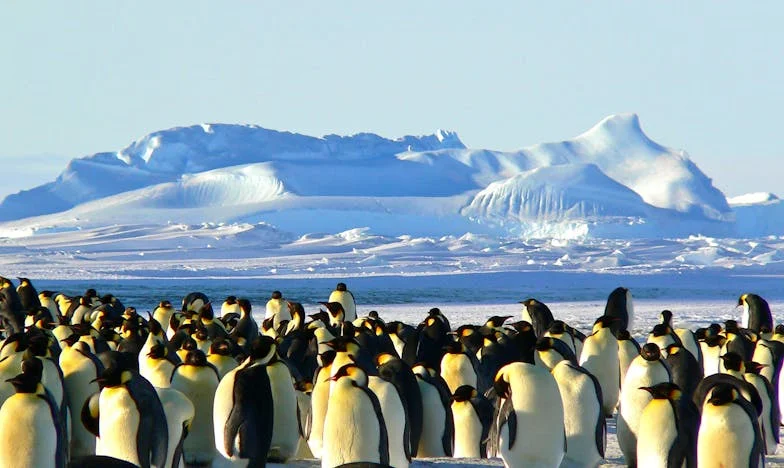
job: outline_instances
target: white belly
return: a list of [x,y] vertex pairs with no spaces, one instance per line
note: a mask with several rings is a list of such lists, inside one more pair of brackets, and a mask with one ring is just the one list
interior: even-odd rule
[[368,462],[379,463],[380,430],[377,417],[370,401],[364,391],[350,386],[349,379],[340,379],[345,383],[336,387],[331,396],[324,426],[324,450],[322,454],[322,468],[333,468],[347,463]]
[[567,440],[567,451],[564,457],[573,462],[578,462],[583,466],[595,466],[602,460],[596,445],[596,427],[600,417],[603,418],[602,408],[592,380],[586,375],[574,369],[566,362],[562,362],[553,369],[553,374],[556,380],[564,409],[564,423]]
[[611,415],[618,401],[620,378],[620,366],[617,341],[608,329],[602,329],[594,335],[587,337],[580,357],[580,365],[594,375],[600,383],[603,395],[603,409],[606,415]]
[[[61,366],[64,376],[64,386],[66,397],[66,401],[72,415],[79,415],[86,400],[91,395],[99,390],[98,384],[91,381],[97,377],[94,365],[90,359],[82,356],[80,358],[73,355],[71,359],[61,360]],[[96,437],[86,429],[77,418],[72,427],[72,433],[70,447],[72,457],[94,455],[96,448]],[[79,353],[69,349],[62,352]]]
[[390,465],[396,468],[405,468],[409,466],[409,462],[405,455],[405,450],[404,445],[409,442],[404,439],[405,423],[405,410],[401,401],[398,393],[394,385],[376,376],[369,376],[369,388],[375,393],[378,398],[387,431],[389,448]]
[[667,400],[653,400],[646,406],[641,414],[636,446],[637,460],[637,465],[641,467],[662,468],[667,468],[669,452],[677,436],[677,431],[674,412],[671,403]]
[[287,367],[282,363],[277,363],[267,367],[272,393],[274,408],[274,426],[270,449],[270,457],[277,460],[286,460],[292,457],[296,453],[299,437],[299,433],[296,408],[297,404],[295,390],[293,386],[291,375]]
[[140,421],[138,407],[124,386],[114,388],[106,388],[101,391],[99,402],[99,431],[101,435],[95,454],[115,457],[139,465],[141,464],[138,455],[136,443],[137,433]]
[[477,376],[472,364],[468,357],[463,354],[452,354],[446,353],[441,361],[441,376],[446,382],[449,389],[450,393],[454,393],[456,389],[463,385],[470,385],[477,389]]
[[212,369],[208,367],[180,366],[171,382],[171,387],[183,393],[194,404],[195,414],[190,431],[183,444],[184,460],[189,463],[210,463],[216,454],[213,424],[213,414],[214,398],[218,383],[217,377]]
[[55,466],[55,458],[57,443],[57,435],[48,404],[33,394],[17,394],[7,399],[0,410],[0,465],[4,468],[46,468]]
[[454,458],[481,458],[481,450],[480,450],[482,430],[482,425],[470,401],[464,401],[462,402],[452,402],[452,409],[454,420]]
[[446,456],[443,446],[442,438],[444,433],[446,413],[438,392],[433,386],[425,382],[417,376],[419,386],[422,399],[424,413],[423,418],[423,427],[417,454],[417,458],[437,457],[442,457]]
[[726,468],[739,467],[747,468],[749,463],[749,455],[754,442],[754,431],[749,418],[742,408],[735,404],[718,407],[708,404],[703,406],[703,410],[698,437],[698,454],[699,466],[712,467],[722,466]]

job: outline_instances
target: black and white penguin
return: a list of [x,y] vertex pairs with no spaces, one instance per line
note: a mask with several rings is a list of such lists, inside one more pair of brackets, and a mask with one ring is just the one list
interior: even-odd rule
[[67,443],[66,430],[63,423],[60,419],[58,406],[40,382],[43,370],[40,359],[29,359],[22,362],[22,373],[9,380],[16,393],[6,400],[0,409],[0,466],[25,468],[52,467],[65,467],[67,454]]
[[327,302],[337,302],[341,304],[345,313],[345,320],[352,322],[357,318],[356,305],[355,298],[349,289],[348,291],[346,284],[341,282],[337,284],[335,290],[330,295]]
[[166,467],[179,468],[182,463],[184,441],[190,429],[195,413],[194,403],[181,392],[172,388],[162,388],[156,387],[155,389],[161,402],[166,418],[169,442],[166,460]]
[[491,402],[470,385],[462,385],[455,390],[451,398],[452,402],[451,406],[454,422],[454,458],[487,458],[486,446],[494,412],[494,408]]
[[324,425],[324,446],[329,448],[322,453],[321,466],[327,468],[357,464],[364,466],[388,466],[390,462],[388,436],[381,408],[376,396],[368,387],[368,377],[365,371],[352,363],[339,368],[331,378],[334,382]]
[[423,428],[423,402],[418,381],[409,365],[399,358],[389,353],[377,355],[375,360],[379,376],[396,387],[403,403],[409,424],[409,454],[416,457]]
[[476,357],[468,352],[460,341],[455,341],[448,344],[445,348],[446,353],[443,357],[440,364],[440,374],[446,383],[450,392],[454,393],[460,386],[467,385],[477,389],[478,382],[477,370],[479,363]]
[[41,306],[41,303],[36,289],[28,278],[22,278],[18,278],[20,283],[16,290],[20,300],[23,310],[28,310],[37,308]]
[[81,413],[82,423],[99,438],[96,445],[96,455],[112,456],[135,464],[144,468],[155,466],[164,466],[168,448],[168,431],[165,414],[159,398],[152,385],[145,379],[133,371],[131,361],[118,353],[112,353],[110,364],[104,371],[98,381],[102,390],[85,401]]
[[651,395],[652,399],[645,407],[640,417],[636,453],[637,465],[641,467],[672,466],[692,468],[697,466],[697,437],[700,420],[699,411],[689,397],[684,395],[676,384],[664,382],[653,386],[641,388]]
[[160,325],[163,328],[163,332],[168,338],[169,334],[170,323],[173,316],[174,316],[175,310],[173,306],[170,301],[165,300],[160,302],[153,311],[152,316]]
[[378,376],[368,375],[368,387],[377,397],[385,424],[388,438],[389,454],[389,464],[394,467],[407,468],[411,461],[409,425],[409,419],[401,396],[395,385]]
[[248,299],[242,298],[237,301],[240,313],[240,318],[236,325],[229,335],[236,344],[247,352],[250,344],[255,338],[259,336],[259,331],[258,326],[255,320],[252,316],[252,305]]
[[16,333],[20,333],[24,331],[24,314],[22,304],[18,294],[12,282],[8,278],[0,277],[0,320],[7,335]]
[[765,442],[765,448],[766,454],[771,455],[775,454],[779,440],[780,412],[776,391],[769,381],[759,373],[765,367],[756,362],[751,361],[744,363],[745,372],[743,376],[746,381],[754,386],[758,393],[762,402],[762,409],[759,420],[763,438]]
[[450,330],[449,325],[442,320],[435,314],[429,313],[428,317],[420,324],[417,329],[418,335],[416,347],[411,349],[412,353],[404,353],[403,360],[412,365],[422,362],[439,372],[442,359],[445,353],[445,348],[451,341]]
[[233,314],[239,315],[240,310],[238,305],[236,296],[231,295],[226,297],[226,298],[221,305],[220,318],[224,319]]
[[764,443],[757,420],[757,412],[739,393],[737,389],[729,385],[721,384],[712,389],[710,394],[702,409],[698,438],[697,458],[700,466],[764,467]]
[[651,394],[641,388],[654,386],[661,383],[671,382],[670,370],[662,358],[658,346],[653,343],[648,343],[641,347],[641,354],[632,363],[627,371],[620,395],[617,423],[617,435],[619,446],[626,462],[630,466],[637,466],[636,454],[637,440],[641,416],[643,411],[652,398]]
[[446,384],[436,370],[423,363],[412,367],[413,372],[417,379],[422,400],[423,415],[422,420],[422,431],[416,456],[421,458],[430,457],[451,457],[453,452],[454,428],[453,416],[451,412],[451,395]]
[[219,378],[221,379],[230,371],[236,368],[239,364],[232,354],[232,345],[230,341],[226,340],[216,340],[211,344],[207,358],[208,362],[214,366],[218,370]]
[[250,356],[239,366],[225,375],[215,391],[213,417],[214,443],[221,455],[226,459],[234,461],[246,460],[250,466],[265,466],[272,438],[274,407],[270,382],[265,366],[275,355],[275,341],[268,337],[259,337],[251,343]]
[[[103,365],[84,342],[76,341],[79,337],[75,334],[68,340],[71,344],[63,348],[59,358],[59,364],[63,374],[63,380],[67,404],[72,416],[75,417],[81,413],[83,403],[92,395],[101,390],[96,380],[102,373],[104,369]],[[94,455],[96,448],[96,438],[81,423],[73,423],[70,441],[70,453],[71,457]]]
[[535,358],[535,364],[542,365],[551,371],[560,361],[565,360],[577,365],[577,360],[573,352],[566,343],[559,339],[550,337],[542,337],[537,340]]
[[665,360],[670,369],[672,382],[678,386],[683,395],[692,396],[703,376],[703,369],[691,353],[681,346],[674,343],[667,347],[667,356]]
[[208,297],[204,293],[200,292],[192,292],[183,297],[182,303],[181,312],[199,312],[202,307],[210,302]]
[[279,291],[273,291],[270,298],[265,305],[265,319],[272,319],[272,324],[273,328],[277,329],[282,321],[290,321],[292,318],[289,311],[288,305],[281,292]]
[[563,406],[566,441],[566,452],[562,466],[597,466],[604,457],[606,442],[606,423],[602,407],[602,401],[601,388],[597,379],[583,368],[567,360],[562,360],[555,365],[551,371],[557,383]]
[[180,362],[179,357],[175,363],[169,356],[169,351],[165,345],[159,343],[152,346],[149,351],[145,356],[139,355],[139,373],[155,387],[166,388],[170,386],[171,380],[175,368]]
[[299,429],[297,417],[297,401],[291,372],[288,366],[275,353],[271,359],[267,361],[265,368],[268,375],[271,388],[273,403],[275,409],[273,419],[273,433],[268,457],[268,461],[276,463],[284,463],[296,454],[299,438]]
[[593,329],[593,333],[586,338],[578,363],[598,379],[602,389],[603,401],[603,409],[607,417],[611,416],[618,402],[620,386],[620,366],[618,349],[618,342],[612,331],[612,324],[618,322],[616,317],[602,316],[596,320]]
[[553,315],[549,308],[543,303],[533,298],[530,298],[520,302],[523,306],[522,316],[522,320],[531,324],[537,337],[543,337],[554,321]]
[[[563,405],[556,381],[552,374],[543,367],[521,362],[516,362],[504,366],[498,373],[494,382],[495,393],[500,399],[498,416],[492,429],[489,441],[494,446],[489,455],[500,455],[507,467],[535,466],[558,467],[565,456],[566,444]],[[525,430],[535,426],[535,431]]]
[[604,315],[620,319],[611,323],[611,328],[614,335],[620,330],[630,330],[634,322],[634,310],[633,299],[630,289],[623,287],[618,287],[610,293],[607,300]]
[[751,330],[758,334],[764,326],[769,330],[773,330],[774,326],[772,315],[768,302],[759,295],[747,293],[740,296],[738,300],[737,306],[743,306],[743,311],[740,326]]
[[179,364],[172,374],[170,387],[182,392],[194,405],[195,411],[191,429],[183,445],[184,458],[185,464],[209,465],[217,455],[213,427],[213,411],[215,394],[219,383],[218,370],[208,362],[205,354],[199,350],[188,351],[183,363]]
[[620,368],[620,381],[622,386],[628,368],[633,360],[640,354],[640,346],[627,330],[621,330],[617,333],[618,347],[618,352]]

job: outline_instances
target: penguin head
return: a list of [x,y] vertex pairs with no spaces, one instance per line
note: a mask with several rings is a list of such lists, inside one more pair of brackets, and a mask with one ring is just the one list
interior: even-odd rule
[[721,406],[729,404],[738,399],[739,395],[737,389],[731,385],[727,384],[719,384],[712,389],[708,403],[714,406]]
[[469,385],[462,385],[456,389],[451,398],[453,402],[454,401],[459,402],[468,401],[478,396],[478,392],[473,386]]
[[670,382],[664,382],[648,387],[641,387],[638,389],[647,391],[655,399],[666,399],[676,401],[680,399],[682,395],[682,392],[679,386]]
[[276,300],[284,299],[282,294],[281,291],[276,290],[272,292],[270,298]]
[[668,357],[676,355],[683,349],[682,346],[676,343],[672,343],[668,345],[667,345],[665,349]]
[[487,320],[486,325],[486,326],[495,327],[499,327],[503,326],[504,322],[511,318],[513,316],[492,316]]
[[336,290],[339,291],[343,292],[347,291],[347,287],[345,283],[341,282],[336,285]]
[[148,322],[149,329],[149,333],[153,335],[154,336],[158,337],[163,335],[163,330],[161,324],[155,319],[151,317]]
[[603,315],[596,319],[593,328],[593,332],[595,333],[603,329],[611,327],[613,323],[617,322],[620,318],[613,316]]
[[79,341],[80,337],[81,336],[77,333],[71,333],[69,336],[64,339],[63,339],[59,341],[66,343],[67,347],[72,347],[75,343]]
[[658,361],[661,357],[661,353],[658,345],[654,343],[647,343],[641,347],[640,354],[646,361]]
[[330,316],[334,317],[334,318],[342,321],[345,315],[344,308],[340,302],[320,302],[320,304],[324,305],[327,309]]
[[114,361],[107,367],[106,367],[99,378],[95,379],[101,388],[111,388],[123,385],[129,382],[133,376],[132,372],[126,368],[126,366],[120,364],[116,361]]
[[507,399],[511,397],[511,386],[508,380],[508,376],[504,373],[504,368],[501,368],[496,375],[493,385],[494,390],[497,396]]
[[630,340],[632,339],[631,335],[629,331],[625,329],[621,330],[619,330],[616,337],[618,341]]
[[339,336],[325,343],[328,346],[337,352],[345,352],[351,355],[355,356],[360,352],[360,347],[356,340],[352,337],[348,336]]
[[225,306],[226,305],[233,305],[237,303],[237,299],[236,296],[230,295],[229,297],[228,295],[224,301]]
[[536,350],[541,352],[546,351],[553,349],[555,339],[551,337],[543,337],[537,339],[535,346]]
[[275,341],[273,338],[266,336],[261,336],[254,339],[251,343],[249,359],[252,361],[258,361],[265,363],[271,360],[275,355],[277,346]]
[[361,386],[366,387],[368,384],[368,378],[367,373],[355,364],[350,363],[341,367],[329,380],[336,381],[340,380],[342,378],[346,377],[355,382],[357,386]]
[[738,353],[732,352],[728,352],[721,356],[720,356],[726,369],[729,370],[741,372],[744,372],[743,366],[744,364],[742,357]]
[[162,300],[157,307],[165,309],[169,309],[173,307],[170,301],[166,300]]
[[664,336],[670,334],[670,330],[667,325],[662,324],[658,324],[653,327],[651,334],[655,337],[659,337]]
[[149,352],[147,356],[152,359],[164,359],[167,354],[167,350],[166,346],[160,343],[157,343],[151,347]]
[[375,310],[370,310],[372,311],[368,312],[368,317],[375,320],[380,320],[379,313]]
[[198,315],[202,322],[209,322],[214,320],[214,312],[212,308],[211,303],[208,302],[202,306],[199,310]]
[[726,334],[738,334],[739,332],[739,328],[736,320],[728,320],[726,321],[725,322],[724,329]]
[[784,324],[779,324],[778,326],[777,324],[774,330],[774,333],[778,335],[784,335]]
[[448,354],[462,354],[464,351],[464,347],[462,343],[458,341],[449,341],[442,349]]
[[535,332],[533,328],[532,324],[524,320],[523,320],[510,324],[511,326],[517,333],[525,335],[530,335],[535,336]]
[[183,341],[180,348],[181,350],[190,351],[197,349],[198,349],[198,344],[196,340],[192,337],[188,335]]
[[205,353],[202,351],[197,349],[188,352],[184,361],[184,364],[193,366],[202,367],[206,366],[208,363]]
[[21,333],[14,333],[7,337],[0,348],[0,350],[4,350],[7,345],[13,352],[17,353],[25,351],[29,345],[29,340],[27,334]]
[[232,353],[232,349],[231,344],[228,340],[224,339],[220,339],[215,341],[210,344],[209,354],[225,356],[230,356]]
[[39,389],[39,385],[43,374],[43,365],[39,358],[27,358],[22,363],[22,373],[6,381],[12,384],[17,393],[37,393]]
[[559,320],[554,320],[547,331],[552,335],[563,335],[566,331],[566,325],[563,321]]
[[745,361],[744,364],[745,373],[760,375],[760,373],[767,365],[763,364],[753,361]]
[[246,314],[251,314],[252,310],[252,306],[250,301],[246,298],[242,298],[236,301],[239,306],[241,311],[242,312]]
[[297,319],[303,321],[305,315],[304,308],[301,303],[295,302],[287,301],[287,306],[290,314],[293,320]]
[[317,356],[317,361],[321,367],[326,367],[332,364],[337,354],[335,351],[330,349],[325,351]]
[[747,299],[749,295],[747,294],[742,294],[739,298],[737,303],[736,306],[737,307],[743,306]]
[[478,327],[474,325],[462,325],[456,329],[453,333],[459,338],[466,338],[472,335],[477,331]]
[[661,324],[671,328],[673,314],[671,311],[667,310],[663,310],[660,314],[661,322]]

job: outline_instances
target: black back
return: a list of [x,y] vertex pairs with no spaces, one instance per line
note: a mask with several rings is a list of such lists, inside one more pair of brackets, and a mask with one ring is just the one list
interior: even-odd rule
[[[237,455],[241,458],[249,460],[250,466],[265,466],[272,439],[274,416],[274,407],[271,386],[265,365],[255,365],[236,372],[233,393],[234,404],[224,427],[224,450],[231,456]],[[239,454],[234,454],[234,441],[239,434],[240,439]]]

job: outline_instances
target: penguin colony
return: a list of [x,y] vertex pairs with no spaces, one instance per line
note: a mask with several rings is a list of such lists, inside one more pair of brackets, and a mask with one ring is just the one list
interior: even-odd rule
[[613,291],[589,335],[556,318],[545,304],[533,298],[522,301],[522,320],[509,323],[510,316],[492,316],[483,324],[453,326],[439,308],[432,308],[417,326],[382,319],[376,310],[358,318],[353,294],[341,282],[316,314],[306,315],[303,306],[274,291],[266,305],[264,322],[256,324],[249,300],[228,296],[218,310],[202,292],[188,293],[178,310],[164,299],[145,317],[110,294],[101,296],[92,288],[76,298],[35,289],[29,279],[20,278],[19,286],[0,276],[0,319],[4,331],[0,360],[0,467],[153,467],[210,466],[213,462],[254,467],[296,459],[320,459],[322,467],[408,466],[414,457],[501,458],[507,467],[597,466],[603,461],[606,442],[606,418],[616,418],[618,442],[627,465],[645,467],[693,466],[758,467],[776,450],[782,411],[781,369],[784,358],[784,325],[775,326],[768,303],[758,295],[744,293],[737,302],[743,309],[741,323],[731,320],[694,331],[673,327],[673,314],[666,310],[641,346],[629,333],[634,320],[632,295],[623,287]]

